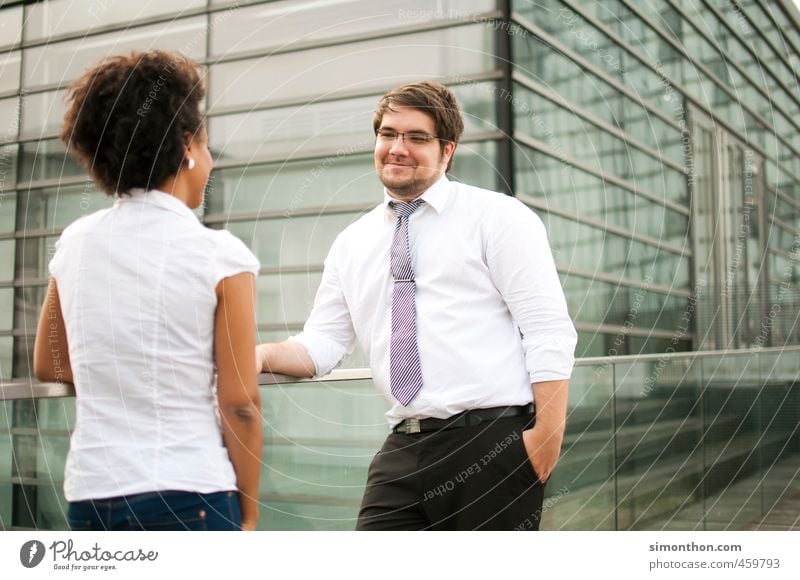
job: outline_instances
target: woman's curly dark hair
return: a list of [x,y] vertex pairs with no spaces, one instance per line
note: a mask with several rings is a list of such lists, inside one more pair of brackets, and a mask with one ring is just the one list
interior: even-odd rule
[[70,86],[67,95],[67,110],[60,137],[102,189],[109,195],[125,195],[132,188],[154,189],[178,172],[184,158],[184,147],[188,136],[196,135],[204,126],[199,104],[205,95],[200,66],[182,54],[160,51],[146,51],[108,58],[86,72]]

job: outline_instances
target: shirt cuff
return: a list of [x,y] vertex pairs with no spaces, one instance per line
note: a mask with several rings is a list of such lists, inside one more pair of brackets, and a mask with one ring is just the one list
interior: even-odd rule
[[575,342],[553,340],[545,344],[541,344],[529,349],[526,354],[526,361],[531,383],[558,380],[569,380],[575,363],[574,354]]
[[288,339],[300,344],[304,347],[315,366],[315,378],[326,375],[333,370],[347,353],[347,349],[336,342],[316,332],[306,330]]

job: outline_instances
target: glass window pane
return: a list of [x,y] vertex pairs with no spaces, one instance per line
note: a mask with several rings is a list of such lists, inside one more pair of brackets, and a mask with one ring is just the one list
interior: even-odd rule
[[[11,195],[8,190],[12,190],[17,180],[17,175],[18,145],[12,144],[10,145],[0,146],[0,204],[7,200],[6,196]],[[2,223],[2,218],[0,218],[0,223]]]
[[71,154],[67,154],[65,145],[58,139],[53,139],[26,143],[21,146],[21,157],[19,181],[23,182],[64,177],[70,177],[84,175],[84,171],[73,158]]
[[16,192],[12,191],[6,191],[3,189],[2,182],[0,182],[0,233],[14,232],[16,224],[15,222],[16,212]]
[[671,252],[626,237],[555,215],[537,210],[546,224],[554,253],[558,262],[564,266],[619,276],[639,281],[649,280],[653,283],[672,288],[688,290],[688,259]]
[[291,158],[298,155],[330,152],[334,155],[341,155],[364,149],[371,149],[375,140],[371,125],[372,113],[376,100],[373,96],[359,99],[331,102],[213,117],[209,119],[209,132],[211,149],[219,159],[240,159],[247,160],[267,156]]
[[[249,211],[283,211],[288,216],[296,211],[308,208],[329,208],[357,203],[368,203],[373,197],[370,192],[378,191],[371,154],[344,156],[332,156],[322,159],[308,160],[216,170],[213,175],[211,191],[207,198],[208,212],[213,214]],[[376,206],[380,197],[374,197]]]
[[0,92],[14,91],[19,88],[21,65],[21,52],[18,50],[10,52],[0,53]]
[[[13,337],[0,337],[0,378],[4,379],[8,379],[12,378],[13,352]],[[2,491],[0,491],[0,501],[2,501]],[[0,470],[3,464],[0,459]]]
[[159,49],[179,51],[191,58],[202,59],[205,53],[206,17],[203,15],[194,17],[147,26],[127,29],[97,36],[49,44],[26,49],[25,68],[23,84],[26,88],[55,83],[64,84],[77,77],[92,63],[112,54],[122,54],[135,50]]
[[53,36],[78,32],[89,33],[95,28],[141,20],[168,13],[188,11],[206,6],[205,0],[160,0],[156,2],[121,2],[113,0],[102,0],[90,2],[83,6],[76,6],[75,0],[47,0],[49,1],[29,5],[25,25],[25,41],[49,38]]
[[[15,273],[17,279],[33,280],[40,279],[45,279],[49,277],[48,267],[49,261],[53,254],[55,242],[58,240],[58,236],[22,238],[17,241]],[[26,284],[20,291],[25,292],[39,292],[38,288]],[[44,297],[37,294],[36,303],[40,304]],[[15,326],[20,327],[19,322]],[[35,323],[31,328],[35,328]]]
[[16,44],[20,42],[22,35],[22,28],[23,6],[19,6],[5,7],[0,10],[0,46],[8,46]]
[[321,273],[287,273],[259,276],[257,280],[257,290],[258,294],[257,305],[257,320],[259,324],[274,324],[296,328],[301,328],[311,310],[321,277]]
[[6,240],[0,240],[0,281],[12,281],[14,278],[14,267],[15,245],[15,239],[8,239]]
[[19,97],[15,96],[10,98],[0,99],[0,141],[7,140],[13,140],[17,138],[20,118],[19,102]]
[[246,243],[259,259],[263,267],[288,267],[321,266],[336,236],[361,215],[353,213],[341,214],[264,219],[253,222],[238,222],[226,224],[226,228]]
[[[466,76],[491,70],[495,64],[492,55],[492,28],[478,24],[379,39],[290,53],[272,55],[211,66],[210,101],[211,108],[273,103],[323,95],[330,97],[338,94],[381,90],[393,85],[418,79]],[[387,68],[383,63],[393,63]],[[271,79],[265,86],[265,79]]]
[[15,346],[16,352],[16,367],[15,372],[16,376],[26,376],[22,369],[27,369],[32,357],[32,350],[34,337],[47,287],[44,283],[39,285],[27,284],[23,287],[16,288],[14,308],[14,327],[27,332],[26,336],[20,338]]
[[23,96],[21,137],[37,137],[58,132],[63,121],[66,110],[66,104],[64,100],[65,90],[31,94]]
[[293,44],[312,42],[367,33],[371,34],[400,27],[405,28],[415,25],[427,24],[439,20],[456,18],[467,20],[473,15],[494,10],[495,0],[440,0],[433,5],[429,0],[383,0],[380,4],[380,9],[369,12],[365,11],[363,2],[352,0],[322,3],[317,0],[285,0],[220,12],[211,17],[211,55],[222,55],[267,48],[285,48]]
[[0,331],[7,331],[13,329],[14,297],[14,287],[9,287],[7,288],[0,288]]
[[517,193],[535,197],[553,207],[567,210],[577,216],[615,225],[682,247],[688,238],[689,221],[687,216],[672,210],[659,203],[643,197],[629,190],[617,186],[549,155],[524,147],[519,147],[514,151],[516,162]]
[[[251,160],[265,157],[290,158],[294,156],[329,155],[338,158],[359,151],[373,149],[375,137],[372,127],[372,114],[380,97],[371,96],[359,98],[217,116],[209,118],[209,132],[211,148],[219,160]],[[451,87],[464,112],[465,136],[475,133],[496,130],[493,84],[477,83]]]
[[452,169],[448,174],[451,179],[490,190],[496,190],[502,181],[497,161],[497,142],[491,141],[460,143],[455,153]]
[[114,199],[97,190],[92,181],[87,180],[84,184],[57,188],[37,189],[20,192],[19,197],[17,228],[23,232],[40,229],[57,229],[68,225],[77,219],[103,208],[110,207]]

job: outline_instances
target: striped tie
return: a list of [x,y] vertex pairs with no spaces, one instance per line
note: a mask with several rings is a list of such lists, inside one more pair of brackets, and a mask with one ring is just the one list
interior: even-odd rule
[[409,217],[424,201],[416,200],[410,203],[390,202],[395,210],[397,217],[394,236],[390,253],[390,261],[391,273],[394,280],[391,315],[390,366],[390,386],[392,395],[406,407],[419,392],[422,386],[421,368],[417,340],[414,273],[411,261],[408,234],[408,225]]

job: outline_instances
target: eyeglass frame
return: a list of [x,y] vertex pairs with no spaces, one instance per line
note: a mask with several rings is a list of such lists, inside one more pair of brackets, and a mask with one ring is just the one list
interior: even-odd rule
[[[399,137],[406,146],[414,147],[427,145],[435,140],[439,140],[441,142],[451,142],[450,140],[446,139],[420,131],[415,131],[399,132],[394,130],[384,129],[379,129],[376,133],[376,142],[389,143],[396,143]],[[409,141],[405,139],[407,135],[420,137],[424,137],[424,141],[414,141],[413,138]],[[393,137],[383,136],[380,134],[383,132],[388,132],[393,134]]]

